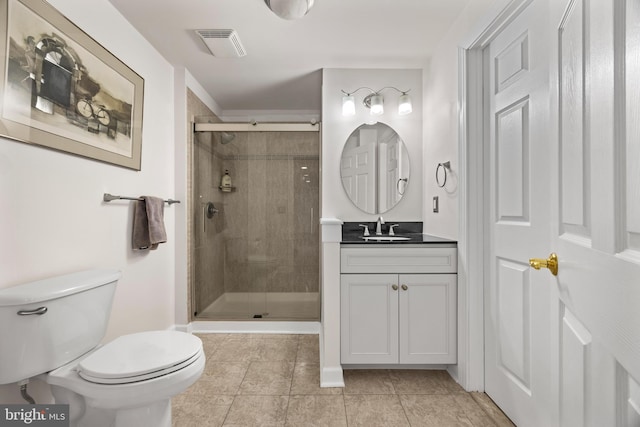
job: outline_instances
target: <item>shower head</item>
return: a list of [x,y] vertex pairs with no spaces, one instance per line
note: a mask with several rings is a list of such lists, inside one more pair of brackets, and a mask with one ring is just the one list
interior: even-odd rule
[[231,142],[232,142],[236,135],[235,133],[221,132],[220,137],[221,143],[223,144],[227,144]]

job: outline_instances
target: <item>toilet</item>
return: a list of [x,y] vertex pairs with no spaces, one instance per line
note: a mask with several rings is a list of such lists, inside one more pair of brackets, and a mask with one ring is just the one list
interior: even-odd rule
[[35,377],[49,383],[56,403],[69,404],[70,426],[75,427],[118,427],[171,426],[171,398],[185,390],[199,378],[204,369],[205,359],[201,339],[188,333],[173,331],[153,331],[124,335],[102,345],[120,272],[115,270],[89,270],[28,283],[0,290],[0,343],[0,385],[24,381]]

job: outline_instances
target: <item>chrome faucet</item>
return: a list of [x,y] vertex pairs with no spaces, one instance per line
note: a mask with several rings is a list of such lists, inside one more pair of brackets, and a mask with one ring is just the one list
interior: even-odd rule
[[377,220],[376,225],[376,230],[375,234],[378,236],[382,235],[381,225],[385,224],[385,223],[384,219],[380,216]]

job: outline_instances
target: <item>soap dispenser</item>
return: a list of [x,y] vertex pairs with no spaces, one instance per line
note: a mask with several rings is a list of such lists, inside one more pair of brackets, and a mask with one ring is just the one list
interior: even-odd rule
[[232,190],[232,181],[228,170],[225,170],[225,172],[221,179],[220,189],[224,192],[231,192]]

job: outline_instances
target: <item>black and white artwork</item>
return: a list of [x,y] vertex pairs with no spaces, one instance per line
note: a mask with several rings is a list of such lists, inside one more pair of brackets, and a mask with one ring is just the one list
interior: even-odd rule
[[143,79],[134,72],[43,0],[4,0],[6,31],[4,43],[5,51],[5,66],[1,100],[0,133],[11,138],[52,148],[139,170],[140,166]]

